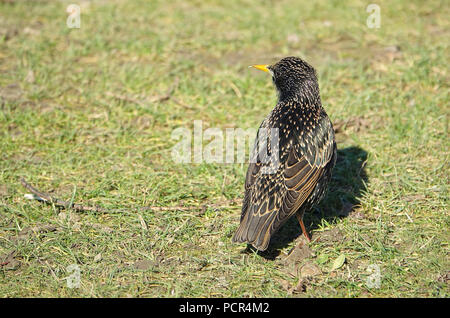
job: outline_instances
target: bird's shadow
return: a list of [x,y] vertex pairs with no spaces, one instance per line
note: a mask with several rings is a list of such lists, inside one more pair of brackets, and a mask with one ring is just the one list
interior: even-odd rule
[[[366,185],[369,181],[365,171],[365,166],[367,158],[367,152],[360,147],[353,146],[342,149],[338,149],[337,161],[333,171],[332,179],[329,185],[328,190],[323,200],[312,210],[304,214],[304,223],[307,229],[310,234],[321,225],[325,221],[329,224],[335,224],[339,219],[347,217],[359,203],[362,193],[366,189]],[[282,249],[286,247],[295,240],[302,234],[297,218],[291,217],[272,238],[266,251],[257,253],[266,259],[273,260],[279,255]],[[247,252],[255,251],[251,246],[247,246]]]

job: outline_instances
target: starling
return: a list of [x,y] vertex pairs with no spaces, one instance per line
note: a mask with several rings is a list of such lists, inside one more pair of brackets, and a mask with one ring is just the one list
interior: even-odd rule
[[[252,65],[256,68],[271,74],[273,82],[278,92],[278,103],[262,123],[257,135],[245,181],[245,192],[239,226],[233,238],[233,242],[247,242],[260,251],[266,250],[271,237],[291,216],[296,215],[304,235],[310,241],[303,222],[304,212],[309,210],[323,198],[337,156],[334,130],[332,124],[321,103],[316,72],[313,67],[298,57],[287,57],[272,65]],[[265,130],[277,131],[278,135],[260,133]],[[271,157],[267,161],[267,154]]]

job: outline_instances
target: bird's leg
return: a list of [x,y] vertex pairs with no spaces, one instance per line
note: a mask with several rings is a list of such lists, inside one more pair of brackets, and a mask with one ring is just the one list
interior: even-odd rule
[[309,243],[311,240],[311,239],[308,234],[304,225],[303,220],[303,214],[298,214],[297,212],[296,216],[299,222],[300,226],[302,230],[303,235],[305,236]]

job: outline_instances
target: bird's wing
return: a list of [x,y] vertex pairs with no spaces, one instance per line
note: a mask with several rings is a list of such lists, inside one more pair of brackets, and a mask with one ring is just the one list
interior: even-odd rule
[[[321,119],[316,127],[303,137],[294,132],[286,137],[284,135],[279,137],[279,149],[287,149],[284,153],[280,153],[280,158],[278,168],[268,172],[263,170],[273,163],[266,163],[258,161],[250,163],[245,182],[245,192],[240,225],[233,238],[234,242],[248,242],[260,250],[265,250],[273,233],[303,205],[314,196],[313,191],[322,191],[317,185],[326,170],[328,164],[334,160],[335,152],[334,133],[329,120],[326,116]],[[321,192],[314,197],[322,196]],[[258,151],[256,146],[253,153]]]

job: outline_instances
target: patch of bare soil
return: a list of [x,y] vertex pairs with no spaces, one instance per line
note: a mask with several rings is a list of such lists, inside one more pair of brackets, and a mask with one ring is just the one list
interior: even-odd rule
[[298,294],[306,291],[307,287],[314,279],[322,274],[322,272],[318,265],[309,259],[315,256],[302,235],[299,243],[290,251],[288,255],[280,259],[280,264],[282,267],[282,271],[292,278],[297,278],[298,282],[293,285],[286,280],[282,279],[278,281],[284,289],[290,294]]
[[288,267],[288,274],[293,277],[298,278],[297,284],[292,284],[287,281],[282,279],[279,281],[282,287],[290,294],[299,294],[305,292],[310,284],[316,280],[322,274],[322,270],[316,264],[311,261],[307,261],[306,263],[302,264],[294,264]]
[[23,92],[19,84],[15,83],[8,85],[4,87],[0,87],[0,101],[5,101],[12,102],[20,100],[23,94]]
[[[340,231],[338,228],[333,228],[333,229],[322,232],[319,234],[317,240],[320,240],[320,242],[339,242],[344,240],[344,236]],[[315,239],[314,236],[313,239]]]
[[333,127],[335,132],[337,143],[341,142],[347,139],[351,133],[356,133],[365,132],[376,128],[379,124],[380,120],[378,116],[373,116],[366,115],[362,116],[355,116],[345,119],[335,119],[333,122]]
[[0,184],[0,198],[5,197],[9,197],[10,193],[9,195],[8,187],[4,184]]
[[306,244],[302,241],[290,251],[288,255],[282,259],[282,262],[286,265],[298,264],[307,258],[313,256],[313,253],[307,244]]
[[14,241],[26,239],[35,235],[40,234],[56,231],[59,228],[55,225],[49,224],[41,224],[34,226],[25,228],[16,235],[11,236],[9,239],[10,241]]
[[19,268],[21,264],[21,263],[18,259],[14,258],[17,256],[17,252],[14,250],[8,254],[0,256],[0,268],[3,268],[9,270],[15,270]]

